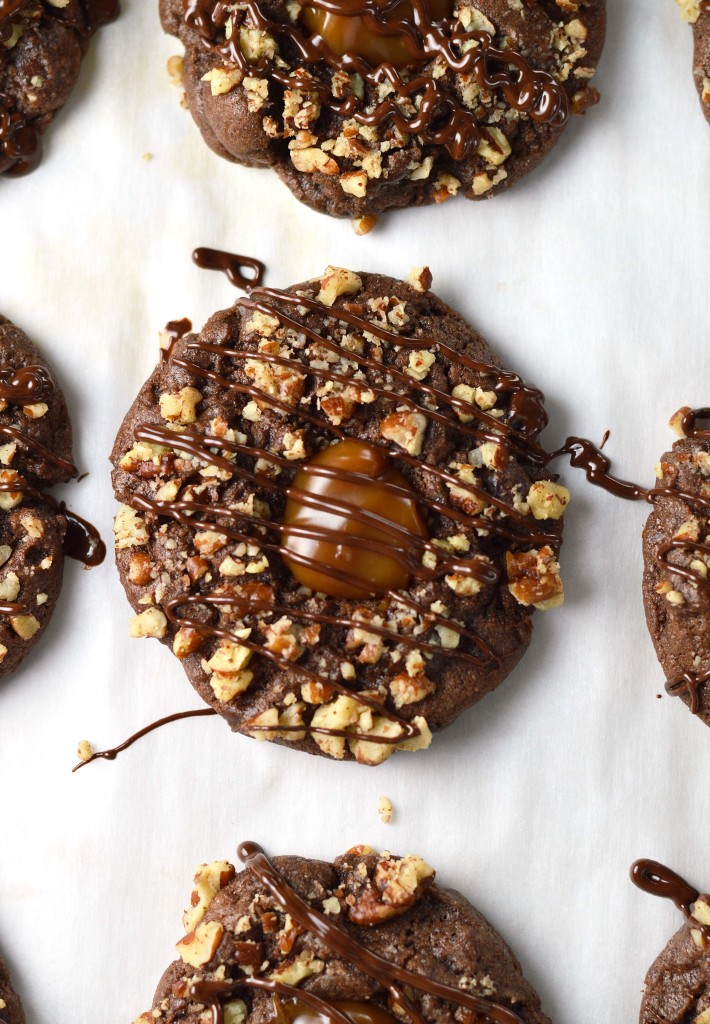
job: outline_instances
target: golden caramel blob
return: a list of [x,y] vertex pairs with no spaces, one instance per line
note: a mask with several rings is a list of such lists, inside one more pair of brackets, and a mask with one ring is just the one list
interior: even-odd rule
[[[357,15],[339,14],[309,6],[303,8],[301,18],[310,32],[322,36],[331,51],[339,56],[350,54],[361,57],[374,67],[384,63],[391,63],[397,68],[402,68],[415,62],[411,50],[407,47],[403,33],[397,30],[396,23],[403,20],[413,24],[413,8],[409,0],[402,0],[392,8],[383,21],[376,20],[371,14]],[[434,22],[452,15],[452,0],[427,0],[430,17]]]
[[[323,1013],[319,1013],[317,1009],[298,999],[284,1000],[274,997],[278,1024],[327,1024],[329,1018]],[[356,1024],[394,1024],[394,1018],[385,1010],[375,1005],[364,1002],[350,1001],[335,1001],[332,1005],[338,1010],[348,1016]]]
[[[404,561],[407,555],[415,564],[421,557],[422,541],[428,539],[427,529],[414,493],[385,451],[368,443],[348,439],[325,449],[303,466],[294,479],[285,508],[282,550],[285,562],[298,581],[313,590],[344,598],[368,598],[407,586],[412,573]],[[348,473],[361,474],[366,480],[349,480],[343,476]],[[315,536],[297,536],[296,528],[313,532]],[[358,518],[358,512],[377,516],[378,520]],[[397,547],[405,553],[388,555],[387,550]],[[401,487],[407,492],[401,495],[392,487]]]

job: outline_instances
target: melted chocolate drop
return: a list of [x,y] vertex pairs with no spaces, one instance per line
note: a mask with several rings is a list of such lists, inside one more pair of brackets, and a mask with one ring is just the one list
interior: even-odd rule
[[691,907],[699,896],[699,892],[691,886],[680,876],[665,866],[653,860],[643,859],[635,861],[630,870],[630,877],[634,884],[640,889],[646,893],[664,898],[671,899],[678,909],[687,917],[691,917]]
[[63,546],[64,552],[68,557],[83,563],[86,568],[92,568],[98,566],[104,561],[106,554],[106,547],[97,529],[90,523],[74,512],[68,509],[62,504],[61,508],[67,520],[67,528]]
[[294,479],[285,508],[282,547],[285,562],[298,581],[314,591],[348,599],[365,599],[408,586],[412,573],[419,566],[423,552],[422,540],[428,540],[428,533],[414,493],[382,448],[349,438],[325,449],[304,465]]
[[[261,284],[265,270],[265,265],[260,261],[256,259],[206,247],[199,247],[194,250],[192,256],[194,263],[202,269],[219,271],[225,274],[232,285],[247,292]],[[244,271],[250,272],[247,276]]]
[[72,769],[72,773],[89,764],[99,759],[103,759],[113,761],[122,752],[127,749],[144,736],[170,723],[190,718],[213,716],[217,713],[210,708],[206,708],[173,714],[160,719],[143,728],[135,733],[116,747],[101,751],[94,752],[87,760],[80,762]]

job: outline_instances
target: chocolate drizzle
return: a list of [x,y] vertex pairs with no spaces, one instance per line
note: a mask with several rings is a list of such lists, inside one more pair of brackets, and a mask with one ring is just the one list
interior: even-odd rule
[[[472,1012],[477,1020],[482,1019],[493,1024],[523,1024],[522,1018],[513,1010],[493,1000],[481,997],[408,970],[373,953],[320,912],[304,901],[288,884],[256,843],[246,842],[238,847],[238,856],[248,870],[300,927],[312,934],[333,953],[376,981],[388,992],[391,1002],[402,1011],[409,1024],[425,1024],[425,1019],[406,991],[410,990],[448,1002]],[[331,1024],[352,1024],[352,1020],[335,1006],[307,991],[284,985],[274,980],[244,976],[236,979],[188,984],[186,994],[195,1001],[212,1009],[213,1024],[224,1024],[223,1002],[240,992],[254,988],[292,997],[312,1007]]]
[[232,285],[247,292],[261,284],[266,269],[264,264],[257,259],[207,247],[199,247],[194,250],[192,256],[193,262],[202,269],[219,271],[225,274]]
[[[97,530],[92,524],[67,508],[65,504],[31,485],[28,481],[18,475],[16,479],[0,479],[0,491],[26,495],[48,506],[65,517],[67,525],[63,547],[64,552],[68,557],[80,561],[88,568],[101,564],[105,558],[106,547]],[[0,368],[0,401],[23,407],[50,400],[55,393],[55,384],[48,368],[41,365],[30,365],[16,369],[5,366]],[[43,460],[55,466],[70,478],[76,477],[78,472],[73,463],[60,457],[40,442],[18,428],[8,425],[0,425],[0,436],[6,437],[33,452]],[[24,606],[0,604],[0,614],[15,614],[28,611]]]
[[0,44],[8,41],[12,32],[11,25],[12,20],[20,14],[33,0],[0,0]]
[[[50,113],[31,119],[16,109],[14,101],[6,94],[0,92],[0,159],[13,161],[2,173],[7,177],[17,177],[29,173],[38,166],[42,156],[41,133],[54,115]],[[68,17],[62,8],[32,0],[0,0],[0,48],[12,37],[14,20],[20,18],[28,7],[33,7],[43,17],[55,18],[68,26],[84,41],[88,41],[99,28],[115,19],[119,12],[119,0],[81,0],[81,18]]]
[[[680,876],[667,867],[653,860],[642,859],[635,862],[630,869],[630,877],[634,884],[645,893],[672,900],[675,905],[702,935],[706,944],[710,938],[710,929],[696,920],[693,915],[694,904],[700,897],[699,891],[691,886]],[[710,901],[710,897],[702,897],[705,902]]]
[[183,337],[192,330],[192,322],[187,318],[168,322],[162,332],[160,355],[160,361],[165,363],[170,357],[175,345],[179,339]]
[[[238,68],[244,76],[264,78],[280,87],[318,94],[321,105],[342,118],[353,118],[362,125],[379,126],[388,123],[403,133],[418,136],[423,143],[444,147],[456,162],[474,153],[482,132],[474,113],[465,107],[443,80],[428,73],[416,73],[416,69],[438,58],[455,74],[472,77],[481,89],[499,93],[512,108],[538,122],[560,129],[568,119],[569,101],[564,88],[550,73],[532,68],[522,54],[511,49],[496,49],[490,32],[464,30],[458,19],[432,20],[427,0],[412,0],[412,19],[396,18],[400,0],[313,0],[308,6],[350,17],[367,17],[368,28],[376,35],[391,37],[395,28],[409,53],[413,77],[403,76],[390,61],[374,66],[354,52],[340,56],[329,49],[322,36],[308,34],[304,25],[272,20],[256,0],[248,0],[235,11],[221,0],[185,0],[185,23],[197,32],[205,46]],[[360,75],[369,86],[391,85],[396,96],[380,101],[371,112],[353,91],[344,98],[334,98],[330,81],[318,80],[309,69]],[[240,28],[245,25],[264,31],[294,52],[299,70],[291,71],[274,58],[264,57],[251,64],[240,43]],[[402,101],[411,100],[415,112],[409,117],[402,111]]]
[[[653,504],[660,499],[677,499],[704,510],[710,510],[710,499],[671,486],[648,488],[617,478],[611,474],[609,460],[587,439],[571,437],[551,458],[566,454],[571,454],[570,464],[575,467],[583,468],[589,481],[618,497],[630,500],[640,500]],[[710,555],[710,544],[679,538],[665,541],[658,546],[656,561],[659,569],[679,576],[702,590],[710,591],[710,579],[693,569],[674,563],[670,557],[673,552],[697,552]],[[710,668],[698,671],[685,670],[666,682],[665,689],[669,696],[688,696],[691,713],[696,714],[700,711],[700,693],[704,685],[710,681]],[[698,421],[710,419],[710,408],[687,409],[681,421],[682,434],[688,439],[706,442],[710,441],[710,430],[699,427]]]
[[47,368],[39,365],[29,365],[15,370],[8,367],[0,367],[0,399],[7,401],[19,406],[25,406],[48,401],[54,393],[54,383]]
[[146,735],[170,723],[190,718],[213,716],[217,713],[210,708],[204,708],[172,714],[162,718],[144,727],[114,748],[95,752],[87,759],[78,763],[72,770],[73,773],[88,764],[100,759],[115,760],[118,754],[129,748],[140,739]]

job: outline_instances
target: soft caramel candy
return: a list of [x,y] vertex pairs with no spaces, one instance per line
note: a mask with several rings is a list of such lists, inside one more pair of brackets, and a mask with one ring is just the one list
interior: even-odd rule
[[[298,999],[282,1000],[276,996],[275,1000],[277,1024],[326,1024],[330,1019],[325,1013],[321,1013],[314,1007]],[[370,1003],[354,1001],[334,1001],[332,1006],[348,1017],[356,1024],[394,1024],[394,1019],[387,1011]]]
[[[335,13],[311,6],[305,6],[301,14],[302,20],[311,33],[320,35],[332,52],[339,56],[350,54],[361,57],[373,66],[391,62],[398,69],[417,62],[406,42],[404,34],[397,26],[398,20],[414,25],[412,4],[403,0],[394,6],[384,19],[378,20],[371,14],[350,15]],[[427,3],[430,19],[436,21],[451,16],[452,8],[451,0],[423,0]]]
[[[352,599],[372,597],[408,585],[411,573],[403,558],[419,562],[423,542],[428,538],[427,529],[414,492],[385,451],[362,441],[348,439],[325,449],[304,465],[293,481],[285,509],[282,548],[285,562],[297,580],[314,591]],[[387,555],[383,548],[403,548],[404,556]],[[377,516],[379,520],[360,521],[357,511]],[[348,480],[345,473],[361,474],[365,480]],[[296,528],[313,532],[314,536],[297,536]],[[328,502],[336,503],[332,508],[314,507]],[[393,486],[405,489],[405,494],[396,493]],[[327,474],[317,471],[325,467]]]

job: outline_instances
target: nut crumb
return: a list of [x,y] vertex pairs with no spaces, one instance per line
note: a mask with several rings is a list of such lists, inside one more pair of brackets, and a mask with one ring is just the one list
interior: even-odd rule
[[379,797],[378,808],[378,813],[383,824],[389,824],[391,820],[393,812],[393,808],[390,799],[386,796],[383,795]]
[[77,750],[77,755],[82,762],[86,762],[90,760],[94,752],[90,743],[86,739],[79,742]]

